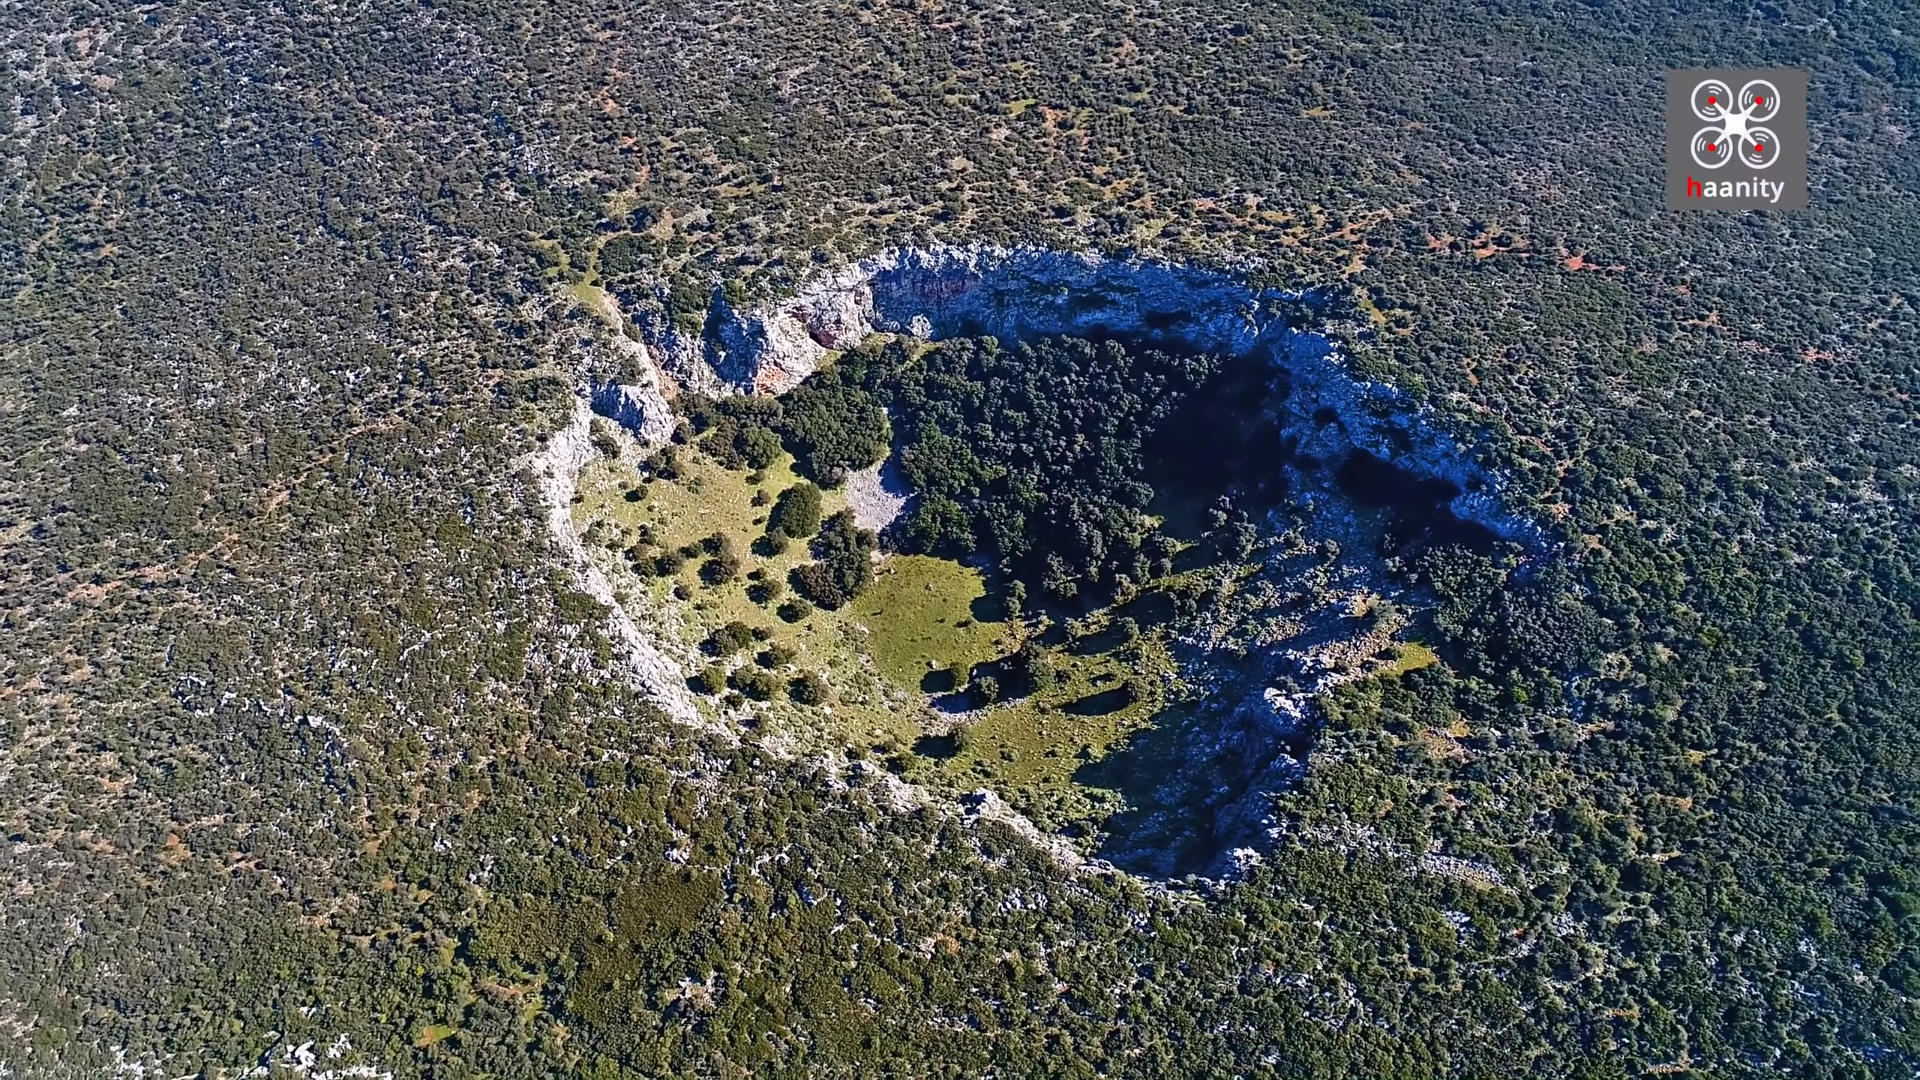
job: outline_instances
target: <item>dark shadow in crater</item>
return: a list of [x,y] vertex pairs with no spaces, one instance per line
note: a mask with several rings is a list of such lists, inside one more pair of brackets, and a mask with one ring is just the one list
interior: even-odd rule
[[[1209,380],[1187,396],[1160,422],[1143,446],[1145,478],[1156,494],[1152,511],[1163,519],[1163,531],[1186,542],[1197,541],[1207,526],[1207,511],[1225,496],[1237,510],[1256,515],[1281,503],[1288,493],[1285,465],[1291,460],[1297,443],[1284,435],[1275,417],[1290,391],[1287,374],[1262,353],[1228,358]],[[1188,551],[1176,564],[1177,571],[1189,569],[1207,553]]]
[[1065,306],[1069,316],[1075,319],[1103,311],[1121,312],[1122,306],[1115,298],[1099,293],[1081,293],[1068,300]]
[[1101,759],[1084,763],[1074,772],[1075,783],[1114,791],[1126,807],[1099,824],[1104,836],[1098,855],[1129,873],[1161,879],[1221,874],[1226,853],[1240,847],[1266,848],[1273,794],[1291,787],[1298,777],[1289,754],[1305,754],[1306,735],[1294,741],[1238,731],[1231,716],[1186,713],[1176,708],[1162,710]]
[[1156,311],[1144,311],[1141,315],[1141,322],[1148,331],[1156,333],[1165,333],[1193,321],[1191,312],[1177,311],[1166,312]]
[[1070,651],[1076,655],[1089,656],[1104,654],[1115,650],[1128,643],[1130,639],[1126,631],[1117,625],[1118,617],[1100,632],[1072,641]]
[[1388,533],[1388,547],[1398,550],[1423,544],[1448,544],[1464,546],[1484,553],[1494,550],[1500,542],[1498,535],[1481,524],[1458,517],[1448,506],[1463,490],[1449,479],[1424,476],[1361,450],[1355,450],[1335,472],[1335,480],[1340,490],[1357,505],[1388,510],[1394,518]]
[[935,760],[946,760],[955,757],[959,750],[959,741],[954,735],[923,735],[915,741],[912,748],[914,753],[920,756]]
[[969,606],[969,614],[974,621],[981,623],[995,623],[1007,621],[1012,616],[1006,592],[1007,583],[996,576],[989,576],[987,588],[983,595],[974,599]]
[[1445,479],[1425,477],[1361,450],[1355,450],[1336,472],[1336,481],[1347,496],[1362,506],[1391,509],[1406,516],[1431,515],[1443,511],[1444,504],[1462,493],[1456,485]]
[[1063,712],[1078,716],[1104,716],[1120,711],[1133,702],[1133,696],[1125,687],[1117,687],[1081,698],[1062,707]]

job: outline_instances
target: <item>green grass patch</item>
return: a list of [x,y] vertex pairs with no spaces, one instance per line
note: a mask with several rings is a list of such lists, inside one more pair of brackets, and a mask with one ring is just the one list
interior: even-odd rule
[[1394,644],[1390,663],[1378,669],[1378,675],[1385,677],[1397,677],[1410,671],[1431,666],[1439,662],[1439,657],[1430,647],[1417,642],[1401,641]]
[[[1096,627],[1084,640],[1051,646],[1044,651],[1054,676],[1028,694],[987,709],[953,739],[951,757],[917,762],[916,769],[956,787],[989,786],[1043,827],[1056,830],[1079,824],[1090,833],[1115,805],[1120,793],[1082,781],[1083,771],[1104,759],[1166,708],[1163,675],[1177,669],[1163,642],[1151,634],[1123,644],[1115,643],[1108,629]],[[1126,689],[1130,679],[1140,694],[1137,698]]]
[[[674,634],[695,659],[690,675],[710,663],[754,665],[757,654],[778,645],[793,652],[792,666],[776,671],[782,690],[753,710],[778,722],[838,733],[834,738],[859,745],[892,740],[909,745],[920,731],[916,710],[902,705],[898,690],[890,691],[863,659],[876,633],[863,622],[865,595],[837,613],[813,608],[804,618],[789,624],[775,610],[795,593],[787,584],[789,571],[810,559],[807,543],[794,541],[779,555],[760,554],[753,545],[763,534],[771,505],[753,506],[753,494],[764,489],[770,496],[802,480],[784,455],[753,485],[746,470],[726,470],[697,447],[677,448],[683,470],[678,480],[646,482],[637,500],[626,497],[638,480],[635,468],[642,455],[630,448],[620,460],[594,462],[583,475],[575,517],[590,544],[606,543],[621,551],[647,529],[654,540],[643,548],[648,553],[672,551],[719,533],[729,536],[742,564],[737,578],[717,586],[701,579],[703,556],[691,557],[678,572],[665,578],[616,574],[617,587],[647,594],[646,607],[672,617],[640,616],[659,631]],[[700,656],[697,647],[717,629],[735,620],[771,634],[731,658]],[[784,686],[804,670],[824,675],[834,693],[828,710],[792,702]],[[846,506],[842,491],[824,491],[823,512],[830,515]],[[757,585],[778,582],[779,598],[757,602]],[[917,683],[899,689],[913,692],[906,703],[917,701]]]
[[993,660],[1010,647],[1007,623],[983,621],[986,590],[980,571],[950,561],[922,555],[902,555],[889,558],[881,565],[875,583],[847,608],[870,630],[869,648],[878,671],[903,689],[919,689],[932,664],[955,667],[962,680],[973,665]]

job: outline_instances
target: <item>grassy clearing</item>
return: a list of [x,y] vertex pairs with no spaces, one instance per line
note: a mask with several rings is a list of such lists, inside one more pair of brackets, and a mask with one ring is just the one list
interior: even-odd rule
[[[749,574],[784,583],[789,571],[809,558],[804,543],[775,556],[754,551],[771,507],[752,505],[757,490],[772,495],[800,480],[784,458],[754,484],[746,472],[725,470],[695,447],[678,450],[685,470],[677,481],[638,482],[639,449],[628,442],[622,458],[595,462],[584,472],[575,517],[589,544],[621,553],[645,531],[652,535],[647,553],[677,549],[721,532],[741,556],[740,576],[717,587],[701,580],[697,557],[666,579],[615,569],[616,587],[636,598],[633,609],[654,631],[674,635],[690,657],[689,677],[711,662],[732,668],[752,666],[756,652],[775,647],[792,650],[793,661],[778,672],[783,680],[805,670],[823,674],[836,693],[828,708],[802,706],[783,695],[727,710],[716,697],[702,697],[703,706],[734,717],[755,716],[764,728],[840,746],[912,747],[927,729],[929,696],[947,688],[928,678],[931,663],[965,674],[976,666],[992,672],[1018,647],[1027,630],[1000,619],[980,570],[945,560],[904,554],[883,559],[871,588],[840,611],[813,610],[791,624],[775,614],[781,598],[756,603]],[[902,753],[898,761],[913,781],[953,792],[988,786],[1050,829],[1089,823],[1111,810],[1116,793],[1078,783],[1075,773],[1106,755],[1160,710],[1163,675],[1175,667],[1163,644],[1150,634],[1127,642],[1104,613],[1085,620],[1081,638],[1056,641],[1044,650],[1054,676],[1025,696],[1002,702],[968,718],[949,758]],[[768,633],[768,639],[722,661],[697,652],[713,631],[734,620]],[[844,508],[844,494],[828,490],[823,499],[826,514]],[[1146,693],[1136,701],[1124,690],[1130,679]]]
[[[725,470],[696,447],[678,448],[683,470],[678,480],[639,482],[640,449],[625,438],[622,458],[593,462],[583,474],[575,521],[589,544],[607,551],[616,587],[645,626],[678,640],[690,678],[712,663],[733,670],[753,667],[768,652],[781,686],[804,671],[823,675],[834,693],[826,707],[799,704],[782,691],[763,703],[702,695],[702,707],[737,724],[752,717],[763,734],[794,738],[821,750],[882,747],[909,780],[949,793],[989,787],[1045,828],[1096,836],[1101,822],[1128,800],[1124,779],[1139,763],[1102,771],[1101,763],[1168,722],[1177,665],[1145,612],[1127,609],[1149,627],[1140,632],[1108,610],[1077,619],[1075,635],[1039,632],[1049,615],[1024,625],[1004,621],[979,570],[928,556],[894,555],[880,561],[873,586],[840,611],[811,610],[789,623],[775,610],[792,595],[787,573],[810,558],[805,544],[795,542],[778,555],[755,549],[775,494],[800,480],[785,457],[753,483],[749,472]],[[741,563],[739,576],[719,586],[701,580],[701,556],[664,579],[633,573],[620,553],[648,534],[647,554],[681,549],[718,533],[729,537]],[[962,685],[970,669],[995,674],[1012,698],[960,718],[953,735],[917,754],[907,751],[929,732],[951,727],[930,710],[935,696],[949,689],[929,665],[956,670]],[[735,620],[763,632],[766,638],[727,658],[710,657],[699,650],[714,631]],[[1041,643],[1049,676],[1028,691],[1004,663],[1030,635]],[[1430,648],[1402,641],[1380,675],[1396,675],[1437,662]],[[845,507],[843,492],[826,491],[822,510],[829,515]],[[772,599],[754,586],[777,582]]]
[[[793,650],[793,663],[778,674],[819,671],[836,691],[829,709],[804,707],[782,696],[735,711],[790,733],[810,732],[842,745],[911,747],[923,732],[929,693],[946,689],[927,679],[930,663],[965,673],[982,664],[990,671],[1020,644],[1022,628],[999,619],[980,570],[928,556],[895,555],[881,561],[873,587],[839,612],[815,609],[791,624],[774,613],[780,601],[755,602],[750,573],[784,583],[787,573],[809,557],[798,542],[777,556],[753,551],[770,507],[752,505],[757,490],[772,495],[800,480],[785,458],[754,484],[746,472],[725,470],[696,448],[680,448],[684,470],[679,480],[639,483],[640,451],[629,442],[621,459],[593,462],[584,473],[574,518],[591,545],[621,553],[645,531],[653,536],[646,552],[672,551],[718,533],[729,536],[742,561],[740,577],[716,587],[701,580],[697,557],[668,578],[654,578],[616,569],[616,586],[635,598],[634,611],[657,631],[675,635],[690,657],[689,677],[710,662],[732,667],[753,665],[755,652],[777,646]],[[1164,648],[1149,635],[1127,646],[1096,616],[1085,637],[1046,649],[1055,677],[1029,695],[994,706],[972,720],[955,754],[945,761],[905,755],[911,778],[938,788],[965,790],[985,785],[1055,826],[1085,817],[1092,803],[1074,781],[1075,771],[1146,722],[1157,708],[1161,673],[1174,668]],[[722,661],[697,652],[713,631],[734,620],[769,633],[767,640]],[[1142,701],[1125,701],[1122,689],[1130,677],[1151,690]],[[845,506],[842,492],[827,491],[823,509],[830,514]]]
[[[747,472],[725,470],[696,448],[679,448],[684,471],[678,480],[638,483],[639,450],[629,443],[622,459],[592,463],[581,477],[582,502],[575,506],[575,521],[589,541],[622,552],[646,529],[653,535],[647,553],[676,550],[718,533],[729,537],[742,562],[736,579],[716,586],[701,579],[702,558],[692,558],[675,574],[659,579],[622,570],[615,574],[616,587],[645,598],[633,608],[645,625],[674,636],[695,659],[687,672],[690,677],[711,662],[729,670],[754,666],[759,653],[778,647],[793,651],[792,662],[773,669],[782,682],[808,670],[825,676],[835,699],[825,708],[798,705],[781,692],[768,701],[738,707],[735,715],[750,714],[775,730],[826,735],[831,743],[911,743],[919,732],[914,694],[901,692],[875,676],[868,654],[871,631],[857,620],[858,602],[837,613],[810,608],[805,617],[789,623],[776,613],[781,603],[794,595],[786,585],[788,572],[809,559],[806,544],[795,542],[777,556],[756,551],[770,506],[753,506],[756,491],[772,496],[801,480],[784,457],[755,485]],[[736,620],[770,635],[732,657],[709,657],[697,651],[715,630]],[[825,514],[845,508],[844,494],[829,490],[822,501]],[[779,596],[758,602],[752,591],[761,582],[778,583]],[[707,697],[704,704],[719,710],[719,699]],[[627,496],[635,487],[642,493],[636,501]]]
[[996,659],[1012,647],[1009,624],[983,620],[986,590],[981,573],[975,569],[928,556],[905,555],[888,558],[880,568],[874,585],[847,608],[871,631],[870,650],[878,672],[903,689],[920,689],[932,665],[951,666],[963,674],[974,666]]
[[[1087,637],[1047,648],[1044,653],[1055,675],[1029,694],[989,708],[972,721],[954,743],[950,757],[915,761],[915,779],[959,789],[989,787],[1044,828],[1060,831],[1076,825],[1091,837],[1098,822],[1117,807],[1121,794],[1105,785],[1085,782],[1086,770],[1119,749],[1131,734],[1148,725],[1165,707],[1165,676],[1176,668],[1163,643],[1151,635],[1122,643],[1096,615]],[[1142,692],[1137,700],[1127,691],[1129,681]]]
[[1397,677],[1410,671],[1431,666],[1439,662],[1439,657],[1430,647],[1417,642],[1401,641],[1395,643],[1392,649],[1392,657],[1389,663],[1377,669],[1377,675],[1385,677]]
[[1126,701],[1123,688],[1130,676],[1150,687],[1158,682],[1157,670],[1165,659],[1164,652],[1150,644],[1139,663],[1129,664],[1111,652],[1082,657],[1049,650],[1061,682],[987,711],[970,729],[961,751],[948,763],[951,767],[989,775],[1010,784],[1051,786],[1068,783],[1082,761],[1101,759],[1112,745],[1146,721],[1159,706],[1157,695],[1150,693],[1139,701]]

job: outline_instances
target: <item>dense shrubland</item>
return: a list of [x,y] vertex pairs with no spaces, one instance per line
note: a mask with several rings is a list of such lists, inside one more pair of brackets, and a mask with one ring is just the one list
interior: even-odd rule
[[[457,1],[336,11],[222,3],[16,6],[6,34],[0,398],[0,703],[9,863],[0,932],[0,1058],[18,1076],[98,1075],[123,1059],[178,1074],[234,1075],[311,1040],[400,1075],[919,1074],[1338,1075],[1909,1075],[1920,1050],[1915,638],[1915,293],[1920,171],[1902,129],[1920,91],[1896,5],[1762,6],[1729,31],[1724,7],[1217,3],[1198,8],[765,3],[712,13],[559,2],[526,9]],[[768,296],[842,256],[925,237],[1149,248],[1192,260],[1258,255],[1274,281],[1331,286],[1351,361],[1489,437],[1484,454],[1565,541],[1578,572],[1560,595],[1471,550],[1408,560],[1433,583],[1449,662],[1343,688],[1312,773],[1282,804],[1288,842],[1247,884],[1199,903],[1172,902],[1122,878],[1068,878],[1010,834],[879,804],[841,776],[673,730],[621,683],[596,605],[556,570],[518,462],[561,422],[576,372],[617,378],[625,360],[561,286],[597,281],[698,331],[713,292]],[[1816,207],[1805,215],[1669,215],[1658,210],[1659,69],[1707,58],[1813,67]],[[797,427],[822,481],[877,456],[883,443]],[[743,416],[714,446],[749,463],[770,448]],[[1424,859],[1434,848],[1499,871],[1498,881]]]

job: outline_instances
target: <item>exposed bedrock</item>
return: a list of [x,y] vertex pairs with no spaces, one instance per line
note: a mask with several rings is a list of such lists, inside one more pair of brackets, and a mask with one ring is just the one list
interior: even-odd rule
[[625,427],[644,444],[651,445],[666,442],[675,426],[670,406],[656,386],[644,384],[622,384],[607,382],[594,387],[590,396],[592,411]]

